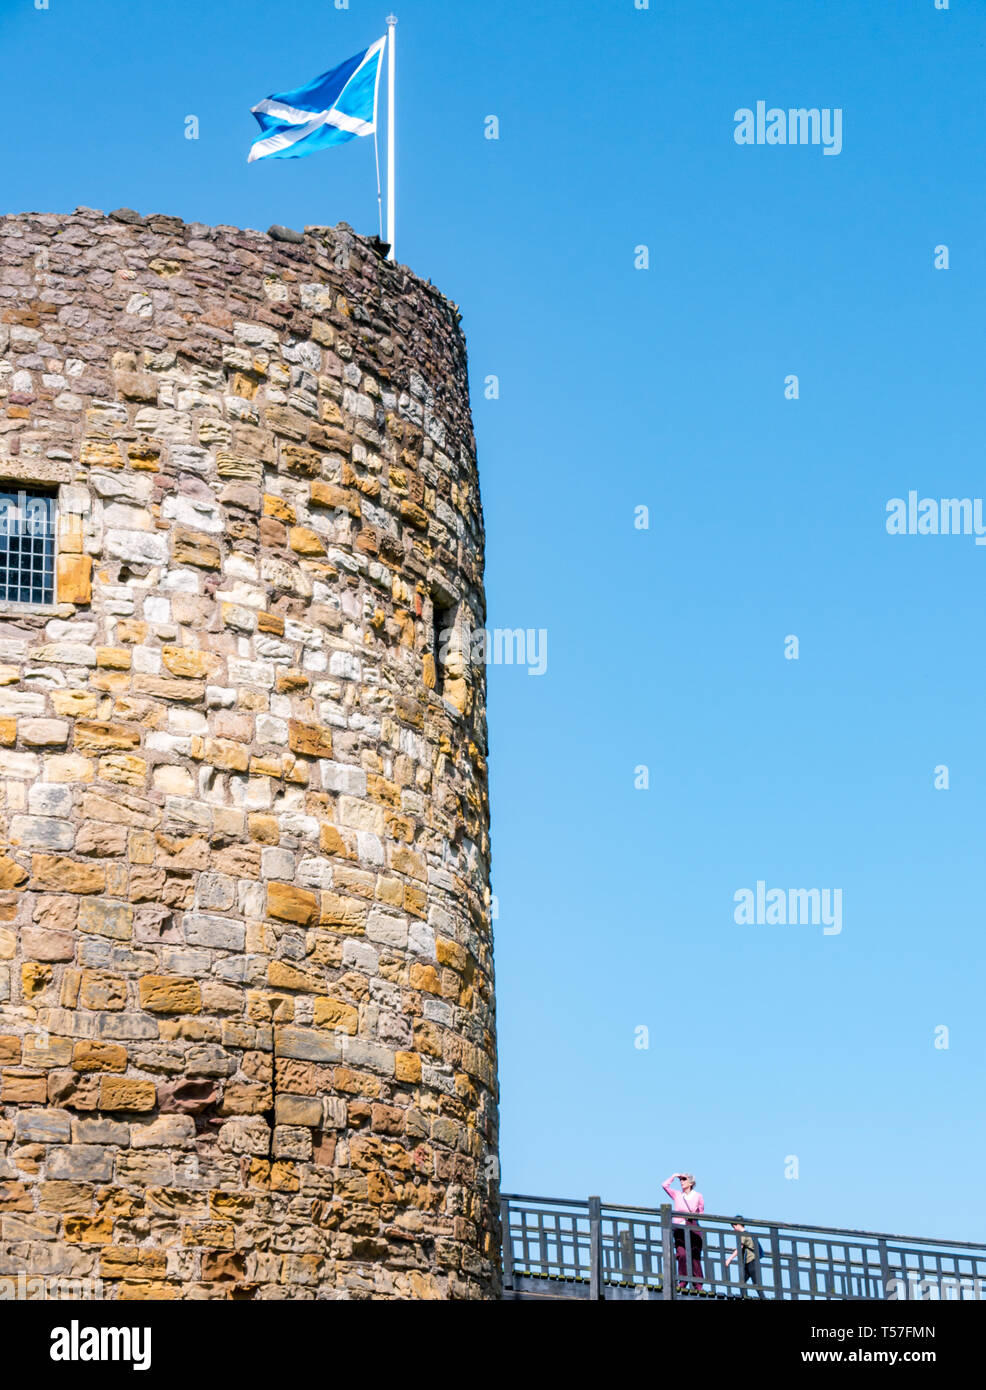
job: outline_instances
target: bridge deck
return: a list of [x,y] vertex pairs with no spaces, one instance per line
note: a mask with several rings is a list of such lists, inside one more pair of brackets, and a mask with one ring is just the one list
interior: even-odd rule
[[[754,1241],[755,1259],[744,1281],[741,1272],[748,1264],[731,1217],[702,1213],[696,1237],[688,1227],[674,1227],[670,1203],[654,1209],[603,1204],[597,1196],[583,1201],[504,1195],[502,1199],[504,1299],[658,1300],[703,1303],[761,1298],[800,1301],[986,1298],[986,1245],[749,1219],[744,1228]],[[686,1243],[684,1273],[675,1252],[675,1235]],[[700,1259],[700,1278],[692,1258]]]

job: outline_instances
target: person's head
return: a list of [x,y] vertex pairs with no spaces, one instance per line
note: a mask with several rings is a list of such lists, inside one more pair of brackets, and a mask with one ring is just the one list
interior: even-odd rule
[[740,1232],[746,1229],[743,1217],[738,1215],[733,1218],[732,1225],[733,1229]]
[[680,1175],[680,1185],[682,1190],[687,1192],[694,1188],[695,1184],[695,1178],[693,1174],[689,1173],[684,1173]]

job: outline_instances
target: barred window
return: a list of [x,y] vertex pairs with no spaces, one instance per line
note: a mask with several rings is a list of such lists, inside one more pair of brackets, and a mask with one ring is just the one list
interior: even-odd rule
[[13,488],[10,484],[0,488],[0,601],[44,605],[54,605],[55,511],[55,494],[32,488]]

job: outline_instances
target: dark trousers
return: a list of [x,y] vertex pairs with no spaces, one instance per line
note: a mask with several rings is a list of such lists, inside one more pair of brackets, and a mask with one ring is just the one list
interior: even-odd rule
[[[744,1285],[748,1283],[761,1284],[759,1264],[759,1260],[756,1258],[743,1261],[743,1279]],[[763,1294],[761,1289],[755,1289],[756,1297],[762,1298]],[[744,1286],[741,1290],[741,1296],[746,1298],[747,1292]]]
[[[681,1227],[673,1227],[673,1233],[679,1282],[686,1282],[688,1278],[688,1250],[685,1229]],[[701,1260],[703,1246],[702,1237],[697,1229],[689,1229],[689,1239],[694,1287],[700,1288],[703,1275]]]

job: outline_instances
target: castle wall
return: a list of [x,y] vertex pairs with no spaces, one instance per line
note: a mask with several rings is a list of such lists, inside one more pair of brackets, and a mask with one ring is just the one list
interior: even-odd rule
[[58,499],[55,606],[0,604],[0,1274],[98,1280],[105,1298],[490,1297],[497,1293],[495,1031],[489,910],[484,669],[456,659],[436,664],[437,628],[483,626],[483,534],[462,335],[454,306],[344,227],[262,233],[81,209],[72,214],[0,217],[0,493],[48,487]]

